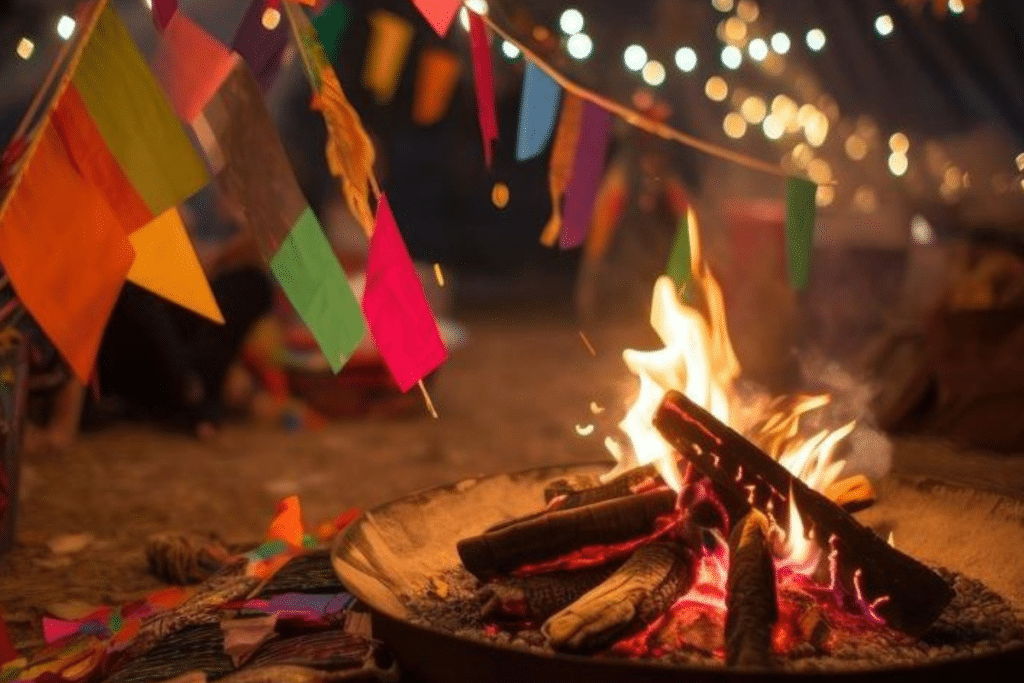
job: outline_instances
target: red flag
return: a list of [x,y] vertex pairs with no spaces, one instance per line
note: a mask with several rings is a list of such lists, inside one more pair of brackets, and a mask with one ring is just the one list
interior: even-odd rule
[[482,137],[486,165],[490,168],[492,157],[492,144],[498,137],[498,129],[496,113],[492,63],[489,42],[485,26],[480,16],[473,12],[469,12],[473,68],[478,110],[478,116]]
[[442,37],[446,35],[455,16],[462,5],[461,0],[411,0],[438,35]]
[[178,4],[177,0],[152,0],[152,16],[157,29],[160,31],[164,31],[171,19],[176,13],[178,8]]
[[447,359],[447,351],[442,341],[434,318],[386,197],[381,194],[374,232],[370,242],[366,273],[366,284],[362,305],[375,345],[402,391],[408,390]]
[[153,71],[163,87],[177,115],[185,122],[192,122],[217,91],[233,68],[234,58],[229,50],[206,32],[182,12],[177,12],[169,20],[158,42],[153,59]]

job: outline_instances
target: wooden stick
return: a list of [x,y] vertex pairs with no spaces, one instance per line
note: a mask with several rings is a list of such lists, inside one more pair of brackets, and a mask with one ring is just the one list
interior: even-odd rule
[[775,661],[772,644],[773,629],[778,617],[775,571],[769,544],[770,525],[767,517],[754,508],[734,526],[729,541],[729,566],[727,578],[727,613],[725,627],[726,665],[740,667],[773,668]]
[[571,509],[545,513],[508,524],[497,530],[461,540],[457,545],[457,551],[466,569],[479,578],[508,572],[524,565],[548,560],[581,548],[592,545],[616,543],[644,536],[654,531],[656,518],[674,511],[677,496],[671,489],[629,496]]
[[654,419],[655,426],[667,441],[715,483],[737,495],[745,495],[750,505],[767,514],[773,514],[782,528],[787,528],[790,494],[804,522],[804,528],[812,530],[815,539],[836,560],[836,579],[849,595],[858,596],[869,611],[892,627],[915,636],[920,635],[934,622],[953,598],[955,592],[936,572],[894,548],[823,495],[813,490],[749,441],[677,391],[669,391],[663,400]]
[[594,484],[574,488],[572,479],[557,479],[544,488],[545,502],[550,503],[557,498],[562,497],[557,509],[568,509],[634,494],[641,485],[658,481],[658,474],[654,465],[647,465],[627,471],[602,485],[599,480]]

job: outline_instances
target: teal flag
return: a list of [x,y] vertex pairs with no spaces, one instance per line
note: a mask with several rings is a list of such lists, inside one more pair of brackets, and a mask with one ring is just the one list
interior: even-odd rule
[[328,4],[322,12],[312,18],[312,22],[318,33],[320,42],[329,58],[333,61],[336,57],[341,44],[352,18],[352,11],[348,4],[342,0],[335,0]]
[[547,144],[556,122],[561,93],[561,89],[551,77],[532,62],[527,60],[524,75],[517,142],[516,157],[518,161],[524,161],[539,155]]
[[803,290],[809,284],[811,257],[816,210],[815,198],[817,187],[813,182],[802,178],[789,177],[786,184],[786,232],[787,272],[791,286],[796,290]]

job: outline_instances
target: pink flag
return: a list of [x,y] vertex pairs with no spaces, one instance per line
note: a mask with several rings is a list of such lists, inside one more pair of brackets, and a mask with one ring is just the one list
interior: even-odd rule
[[174,14],[177,12],[178,4],[177,0],[152,0],[152,16],[157,29],[160,31],[164,31]]
[[154,73],[164,89],[177,115],[185,122],[192,122],[220,87],[232,69],[234,62],[231,52],[196,24],[183,12],[175,12],[170,18],[156,47],[152,65]]
[[455,16],[462,5],[461,0],[412,0],[414,4],[438,35],[442,37],[446,35]]
[[559,242],[560,249],[569,249],[581,245],[584,241],[591,222],[598,190],[605,165],[612,124],[612,115],[604,109],[588,101],[584,105],[580,136],[570,182],[565,194],[563,227]]
[[485,26],[480,16],[473,12],[469,12],[472,56],[479,123],[481,131],[486,165],[490,168],[492,156],[492,144],[498,137],[498,129],[496,113],[492,63],[489,42]]
[[375,345],[402,391],[407,391],[447,359],[447,351],[442,341],[433,315],[385,195],[380,196],[374,233],[370,241],[366,273],[366,283],[362,306]]

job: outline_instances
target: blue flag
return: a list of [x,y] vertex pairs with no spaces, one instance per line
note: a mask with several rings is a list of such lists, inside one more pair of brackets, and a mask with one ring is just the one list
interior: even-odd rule
[[532,62],[527,61],[525,70],[518,133],[516,157],[518,161],[525,161],[539,155],[546,145],[555,126],[561,93],[561,89],[553,79]]

